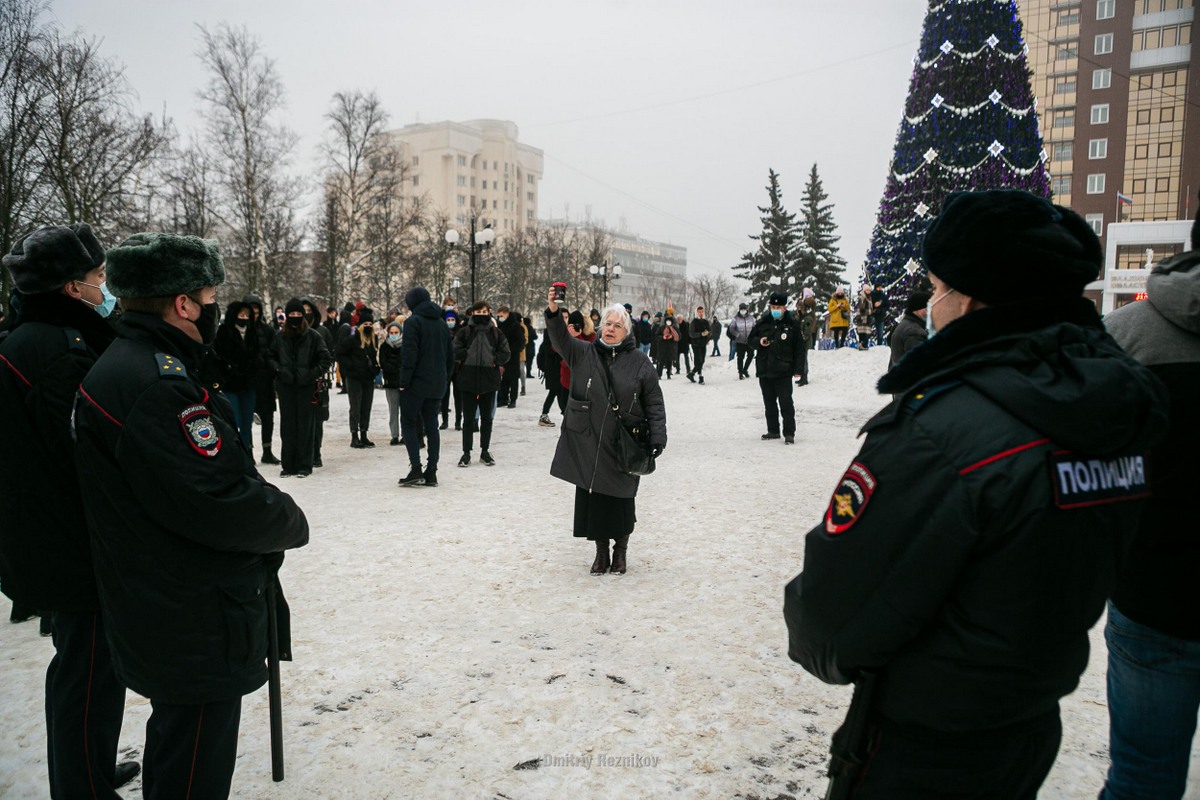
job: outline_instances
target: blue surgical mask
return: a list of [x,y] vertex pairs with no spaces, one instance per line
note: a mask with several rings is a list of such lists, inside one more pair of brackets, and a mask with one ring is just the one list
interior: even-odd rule
[[956,290],[950,289],[936,300],[931,299],[927,302],[925,319],[927,338],[933,338],[937,332],[933,327],[932,318],[932,310],[933,306],[940,302]]
[[394,345],[398,345],[401,340],[401,334],[396,333],[394,334],[390,334],[387,336],[387,340],[390,344]]
[[116,307],[117,298],[110,293],[105,281],[98,286],[81,282],[80,280],[80,284],[92,288],[97,288],[101,291],[103,299],[100,304],[93,304],[85,300],[83,302],[87,303],[103,318],[107,318]]
[[778,320],[782,318],[783,314],[783,310],[771,309],[770,314],[773,319]]

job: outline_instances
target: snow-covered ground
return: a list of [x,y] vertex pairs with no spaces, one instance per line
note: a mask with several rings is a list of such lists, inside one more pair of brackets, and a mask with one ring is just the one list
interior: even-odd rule
[[[739,381],[725,356],[709,360],[707,386],[664,380],[670,442],[655,474],[643,480],[626,576],[589,576],[593,548],[570,534],[573,488],[547,474],[559,430],[536,426],[544,388],[531,380],[516,409],[499,409],[492,448],[497,466],[454,467],[461,448],[454,430],[446,432],[438,489],[399,489],[395,481],[408,470],[403,448],[388,447],[385,397],[377,391],[372,422],[373,450],[350,450],[344,396],[337,396],[325,438],[324,467],[311,478],[282,481],[309,515],[312,543],[288,556],[282,576],[292,611],[295,662],[283,665],[286,782],[271,783],[266,689],[245,699],[233,796],[245,798],[592,798],[607,797],[766,798],[823,796],[828,739],[843,718],[849,689],[823,685],[788,659],[781,611],[783,586],[802,566],[803,534],[821,517],[834,483],[857,450],[857,428],[884,403],[872,387],[887,364],[887,350],[815,352],[810,386],[797,389],[798,444],[759,441],[765,429],[757,381]],[[0,798],[38,798],[46,796],[42,677],[53,648],[32,623],[0,626]],[[1064,740],[1041,798],[1093,798],[1107,768],[1104,641],[1098,624],[1089,668],[1077,692],[1063,702]],[[124,758],[140,756],[149,702],[130,694],[122,737]],[[1193,779],[1187,797],[1200,799],[1200,783]],[[141,796],[137,783],[122,796]]]

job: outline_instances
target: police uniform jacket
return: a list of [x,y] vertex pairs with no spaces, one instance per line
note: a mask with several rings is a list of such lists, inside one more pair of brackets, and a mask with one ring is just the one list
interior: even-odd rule
[[43,611],[88,612],[98,608],[86,523],[70,431],[71,407],[80,381],[115,336],[108,323],[86,304],[56,292],[25,296],[19,325],[0,342],[0,437],[5,453],[0,459],[0,589],[15,601]]
[[[756,378],[780,378],[803,374],[806,355],[806,346],[799,327],[790,311],[785,311],[780,319],[776,321],[768,312],[759,319],[749,336],[749,343],[755,350]],[[769,343],[767,347],[762,346],[761,341],[764,337]]]
[[249,452],[241,445],[228,401],[207,391],[190,373],[204,349],[179,329],[152,315],[129,311],[118,324],[119,337],[84,379],[76,405],[77,464],[87,481],[84,494],[98,589],[117,677],[129,688],[158,702],[194,704],[240,697],[266,682],[268,598],[273,592],[283,550],[308,543],[308,522],[291,498],[261,478]]
[[1088,660],[1088,632],[1100,616],[1149,489],[1144,455],[1165,424],[1165,388],[1150,372],[1125,355],[1104,331],[1090,301],[1078,300],[981,309],[954,321],[885,376],[878,387],[899,397],[865,425],[865,444],[836,487],[823,520],[805,536],[804,570],[785,590],[785,613],[790,635],[789,655],[826,683],[847,683],[865,669],[878,672],[876,715],[885,722],[944,732],[991,730],[1057,712],[1058,699],[1074,690]]

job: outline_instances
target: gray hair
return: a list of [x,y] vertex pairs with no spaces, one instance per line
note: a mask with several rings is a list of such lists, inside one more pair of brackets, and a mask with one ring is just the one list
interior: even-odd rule
[[600,319],[602,324],[608,320],[611,315],[618,315],[627,336],[633,334],[631,317],[623,305],[619,304],[614,304],[602,310]]

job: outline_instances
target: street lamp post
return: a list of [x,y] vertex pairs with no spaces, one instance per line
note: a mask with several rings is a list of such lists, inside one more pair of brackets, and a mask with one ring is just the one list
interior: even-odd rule
[[602,306],[607,306],[607,300],[609,280],[618,280],[623,272],[619,262],[612,265],[610,270],[606,265],[590,265],[589,271],[593,278],[601,281],[602,291]]
[[[469,256],[471,279],[470,283],[472,304],[476,303],[476,268],[478,252],[491,246],[495,238],[495,233],[490,224],[485,225],[482,229],[476,230],[477,217],[473,212],[470,217],[470,229],[467,250]],[[460,235],[456,229],[448,229],[445,234],[445,240],[451,248],[459,247]]]

